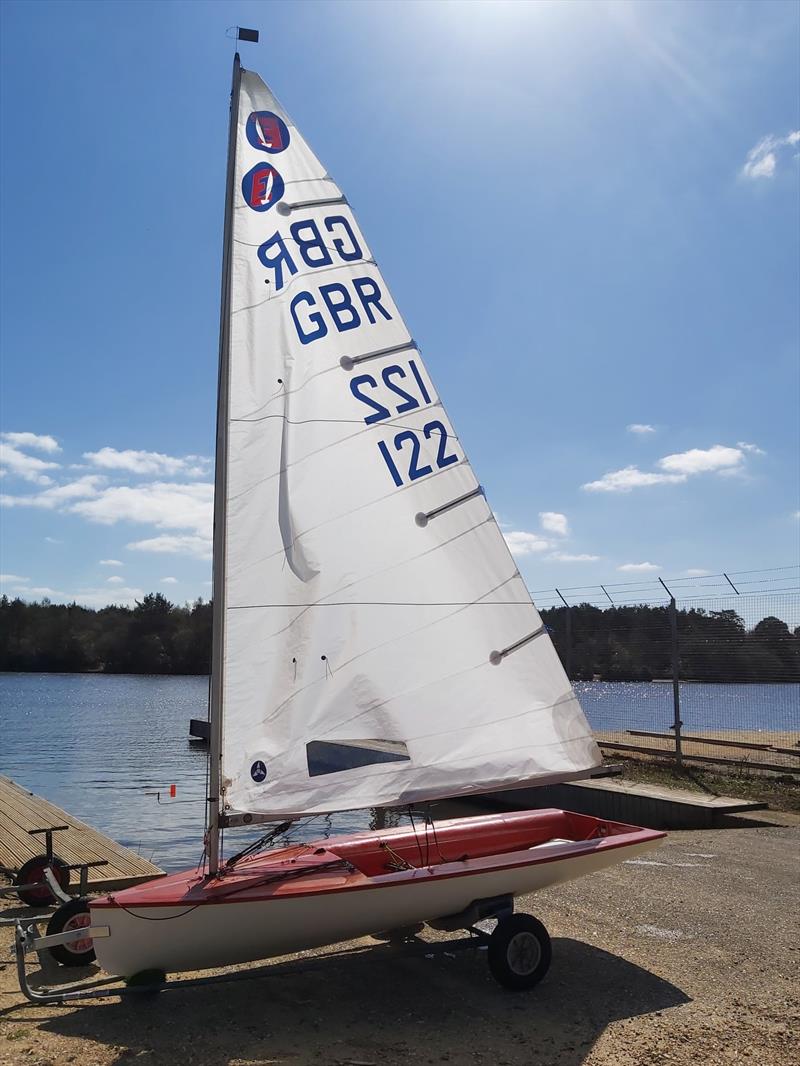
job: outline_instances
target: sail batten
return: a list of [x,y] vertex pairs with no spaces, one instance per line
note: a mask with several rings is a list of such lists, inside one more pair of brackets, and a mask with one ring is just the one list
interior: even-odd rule
[[247,815],[280,819],[376,805],[387,806],[579,776],[600,761],[590,730],[424,363],[347,200],[259,76],[243,71],[238,109],[230,261],[230,382],[226,442],[222,775],[223,817]]

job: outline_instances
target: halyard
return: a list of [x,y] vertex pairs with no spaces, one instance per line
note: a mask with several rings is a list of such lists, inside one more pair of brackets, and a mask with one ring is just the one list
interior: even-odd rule
[[293,967],[270,978],[166,993],[152,999],[98,1001],[75,1007],[35,1007],[24,1001],[17,990],[10,926],[1,930],[0,1060],[1,1064],[124,1063],[337,1066],[346,1064],[469,1063],[572,1066],[751,1062],[779,1066],[796,1062],[798,930],[799,817],[781,813],[776,827],[743,823],[736,829],[672,832],[662,847],[644,858],[517,902],[546,923],[554,940],[553,966],[542,984],[528,993],[503,991],[488,974],[483,951],[434,958],[374,958],[369,953],[319,964],[320,952],[306,954],[316,962],[309,971]]

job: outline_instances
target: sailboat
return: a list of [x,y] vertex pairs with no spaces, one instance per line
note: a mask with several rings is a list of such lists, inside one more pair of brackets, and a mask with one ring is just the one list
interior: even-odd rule
[[233,68],[225,214],[214,520],[214,600],[208,814],[202,867],[96,899],[59,928],[88,935],[59,946],[83,962],[92,948],[105,971],[128,978],[143,971],[181,972],[241,963],[428,922],[441,928],[470,928],[480,917],[497,916],[507,984],[538,980],[550,959],[546,931],[532,918],[512,914],[514,897],[610,866],[656,846],[663,833],[556,810],[491,814],[371,831],[223,857],[224,830],[265,823],[265,843],[292,822],[341,810],[403,807],[585,777],[602,762],[591,730],[424,363],[345,196],[260,76],[242,68],[237,52]]

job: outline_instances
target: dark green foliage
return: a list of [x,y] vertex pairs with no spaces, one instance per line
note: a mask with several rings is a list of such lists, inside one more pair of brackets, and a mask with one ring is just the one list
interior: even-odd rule
[[35,604],[0,596],[0,671],[70,672],[95,671],[110,673],[169,674],[208,674],[210,666],[212,607],[201,600],[182,607],[174,606],[160,593],[146,595],[134,608],[112,606],[97,610],[71,605],[53,604],[46,600]]
[[[210,666],[212,605],[201,601],[181,607],[173,605],[160,593],[146,595],[134,608],[112,606],[97,611],[73,604],[31,603],[0,597],[0,669],[14,671],[100,671],[110,673],[208,674]],[[572,653],[568,654],[566,608],[551,608],[540,612],[573,679],[640,680],[671,677],[671,644],[668,608],[642,605],[602,609],[586,604],[571,607]],[[793,633],[781,619],[767,616],[749,630],[735,611],[708,611],[694,608],[677,610],[681,678],[704,681],[800,681],[800,626]]]
[[[567,640],[567,607],[545,609],[541,613],[563,662],[574,680],[636,680],[667,679],[672,677],[671,639],[668,607],[641,605],[601,609],[588,604],[571,607],[571,649]],[[739,615],[732,610],[714,611],[693,608],[677,610],[680,675],[681,679],[713,682],[800,681],[800,626],[793,634],[786,623],[774,617],[764,618],[748,631]]]

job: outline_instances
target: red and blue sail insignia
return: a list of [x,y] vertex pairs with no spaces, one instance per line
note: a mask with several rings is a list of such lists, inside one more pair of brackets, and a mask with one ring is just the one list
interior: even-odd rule
[[245,201],[250,208],[256,211],[263,212],[268,210],[276,204],[284,195],[285,187],[284,181],[278,171],[270,164],[266,162],[260,162],[245,174],[242,183],[242,191]]
[[259,150],[274,154],[284,151],[288,147],[290,138],[289,132],[285,123],[280,117],[269,111],[259,111],[250,113],[246,123],[246,135],[251,146]]

